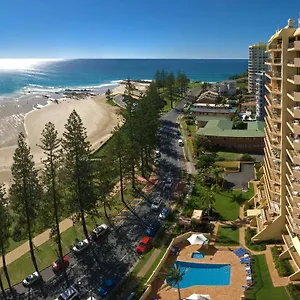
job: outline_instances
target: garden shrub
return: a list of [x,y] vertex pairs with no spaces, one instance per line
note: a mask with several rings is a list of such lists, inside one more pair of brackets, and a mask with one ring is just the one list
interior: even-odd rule
[[300,299],[300,284],[290,284],[286,287],[287,289],[289,294],[292,300],[296,300]]
[[275,267],[280,277],[285,277],[290,276],[293,272],[292,266],[291,265],[288,259],[280,259],[279,256],[280,255],[282,251],[282,247],[280,246],[273,246],[271,249],[271,251]]
[[246,153],[242,155],[240,159],[242,161],[254,161],[253,157]]

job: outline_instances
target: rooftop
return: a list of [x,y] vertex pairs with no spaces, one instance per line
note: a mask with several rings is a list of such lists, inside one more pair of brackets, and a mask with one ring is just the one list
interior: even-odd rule
[[243,138],[244,137],[257,137],[257,138],[265,136],[264,130],[264,126],[265,126],[264,122],[259,121],[251,122],[245,122],[247,125],[247,129],[232,129],[233,125],[233,121],[223,119],[219,120],[209,120],[204,128],[200,128],[197,132],[198,135],[212,136],[227,137],[239,137]]

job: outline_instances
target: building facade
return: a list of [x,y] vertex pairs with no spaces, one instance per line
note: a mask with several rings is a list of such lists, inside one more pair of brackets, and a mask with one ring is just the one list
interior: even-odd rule
[[266,113],[265,110],[266,101],[264,96],[265,94],[265,85],[264,87],[265,81],[265,73],[263,72],[259,73],[257,73],[256,82],[256,90],[255,94],[256,104],[256,119],[260,121],[263,121]]
[[255,94],[256,90],[256,85],[257,73],[259,73],[266,70],[267,66],[264,64],[267,58],[268,58],[268,54],[266,52],[266,44],[264,43],[259,43],[248,47],[250,48],[249,49],[249,53],[248,70],[248,89],[249,93]]
[[266,102],[265,133],[265,155],[262,182],[254,197],[252,198],[253,208],[247,215],[252,217],[251,225],[257,226],[257,234],[251,239],[255,241],[272,240],[283,240],[285,245],[280,258],[288,258],[293,260],[295,268],[290,280],[300,280],[300,21],[297,28],[294,27],[294,21],[290,19],[287,26],[277,32],[270,38],[267,48],[270,58],[266,63],[268,67],[265,84],[266,92],[265,96]]

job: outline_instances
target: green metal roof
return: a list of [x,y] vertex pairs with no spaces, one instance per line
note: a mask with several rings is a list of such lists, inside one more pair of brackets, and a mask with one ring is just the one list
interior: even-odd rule
[[263,137],[265,136],[264,127],[264,122],[259,121],[249,122],[244,122],[248,124],[246,129],[240,130],[236,129],[232,129],[233,123],[233,121],[227,120],[221,119],[223,120],[209,120],[205,127],[204,128],[200,128],[197,132],[198,135],[212,136],[229,137]]
[[199,116],[196,116],[195,119],[199,121],[203,121],[218,120],[231,120],[230,117],[216,116],[212,116],[203,115]]

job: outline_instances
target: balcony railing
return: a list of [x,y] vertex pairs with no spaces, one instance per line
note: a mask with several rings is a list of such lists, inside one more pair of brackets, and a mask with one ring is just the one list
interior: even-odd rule
[[266,75],[268,75],[270,77],[274,77],[282,79],[281,78],[281,73],[280,72],[268,71],[267,70]]
[[300,49],[300,41],[295,41],[290,43],[289,42],[288,49],[290,51],[299,51]]
[[282,44],[271,44],[273,45],[269,45],[268,48],[270,50],[277,50],[278,48],[278,50],[282,49]]

